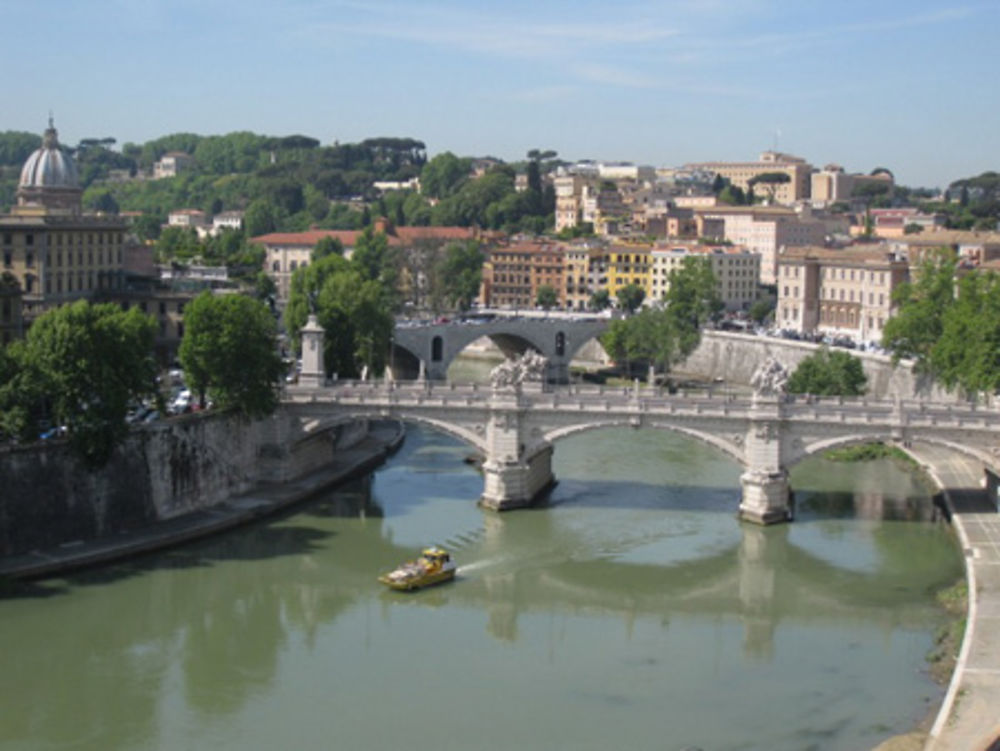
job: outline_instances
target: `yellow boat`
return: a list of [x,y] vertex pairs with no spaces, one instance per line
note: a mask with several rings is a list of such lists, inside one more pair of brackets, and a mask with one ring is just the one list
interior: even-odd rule
[[405,563],[394,570],[379,577],[379,581],[394,589],[401,590],[411,590],[436,584],[453,579],[456,572],[456,566],[449,553],[442,548],[435,546],[423,550],[421,556],[416,560]]

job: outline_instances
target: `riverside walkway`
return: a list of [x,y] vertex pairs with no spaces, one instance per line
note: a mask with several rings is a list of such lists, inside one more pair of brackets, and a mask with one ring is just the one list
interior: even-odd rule
[[917,443],[909,451],[926,465],[945,492],[955,528],[965,557],[969,597],[966,632],[953,676],[943,703],[925,746],[925,751],[995,751],[1000,748],[1000,514],[981,486],[982,470],[976,464],[941,447]]

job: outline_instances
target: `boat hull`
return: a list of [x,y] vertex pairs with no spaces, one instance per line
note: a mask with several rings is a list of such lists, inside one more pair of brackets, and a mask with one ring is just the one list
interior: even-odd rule
[[388,575],[379,576],[379,581],[392,589],[402,591],[410,591],[442,583],[454,579],[455,575],[455,569],[431,573],[409,580],[396,580],[390,579]]

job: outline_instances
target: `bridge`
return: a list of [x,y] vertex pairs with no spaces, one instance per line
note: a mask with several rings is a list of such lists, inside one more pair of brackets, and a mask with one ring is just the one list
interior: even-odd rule
[[567,383],[569,379],[569,363],[582,346],[605,331],[609,323],[609,318],[525,317],[498,317],[491,320],[478,319],[422,325],[397,325],[394,331],[392,360],[394,372],[412,377],[420,375],[433,380],[446,380],[449,365],[469,344],[483,336],[489,337],[508,358],[513,358],[530,349],[542,354],[548,362],[548,371],[545,375],[545,380],[552,383]]
[[608,387],[592,385],[546,386],[539,382],[495,379],[493,385],[458,385],[429,382],[327,382],[321,368],[322,328],[311,323],[303,329],[303,369],[298,385],[287,390],[283,404],[290,419],[280,440],[290,451],[347,421],[368,418],[391,418],[425,424],[459,438],[483,457],[484,488],[480,502],[489,509],[504,510],[529,505],[555,482],[550,459],[558,440],[583,431],[611,427],[667,429],[709,443],[742,465],[740,517],[763,525],[792,519],[788,468],[805,457],[844,445],[880,441],[907,449],[913,441],[943,447],[995,470],[1000,449],[1000,411],[971,404],[945,404],[901,399],[823,398],[787,395],[771,380],[757,378],[752,396],[714,393],[669,393],[655,387]]

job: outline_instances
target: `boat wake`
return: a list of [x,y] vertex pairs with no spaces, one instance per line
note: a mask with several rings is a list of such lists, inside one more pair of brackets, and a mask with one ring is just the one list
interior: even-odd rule
[[462,565],[457,568],[457,574],[462,575],[468,574],[502,562],[504,558],[498,557],[477,561]]

